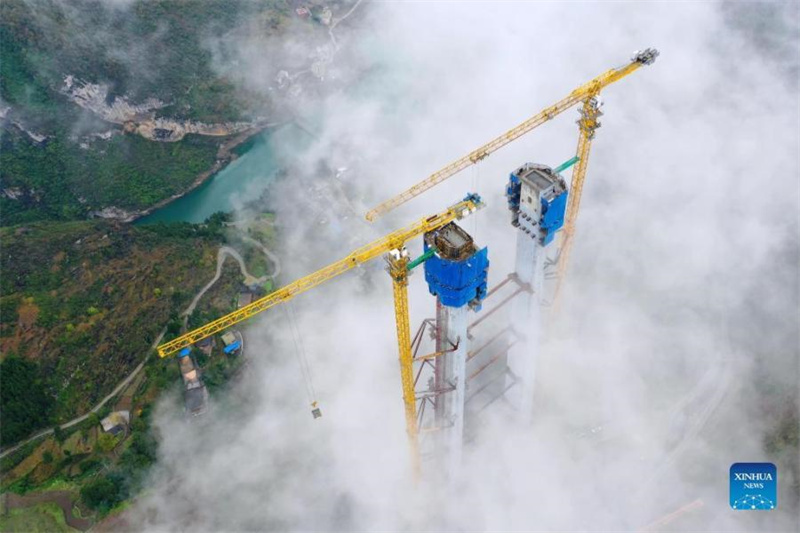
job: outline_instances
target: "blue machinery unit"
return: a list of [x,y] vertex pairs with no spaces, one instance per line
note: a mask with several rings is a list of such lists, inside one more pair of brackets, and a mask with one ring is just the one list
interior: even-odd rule
[[512,225],[518,228],[532,238],[538,238],[540,245],[545,246],[552,241],[556,232],[563,226],[567,200],[567,194],[566,183],[560,175],[547,166],[531,163],[527,163],[511,173],[506,190],[508,205],[512,213]]
[[425,263],[425,278],[431,294],[437,296],[443,305],[456,308],[468,305],[475,310],[480,310],[481,302],[485,297],[487,292],[488,248],[477,249],[471,237],[462,229],[453,222],[424,236],[424,250],[427,254],[432,247],[437,251]]

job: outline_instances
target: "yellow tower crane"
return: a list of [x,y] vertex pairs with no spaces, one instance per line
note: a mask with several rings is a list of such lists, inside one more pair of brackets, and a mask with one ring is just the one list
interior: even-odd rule
[[403,204],[468,167],[477,163],[499,149],[529,132],[577,104],[582,102],[581,117],[578,121],[580,133],[577,151],[578,163],[573,171],[564,226],[561,239],[561,251],[558,264],[558,279],[554,298],[558,296],[567,266],[578,210],[587,169],[589,152],[594,132],[600,124],[597,120],[600,115],[598,95],[603,88],[627,76],[643,66],[652,64],[660,53],[655,49],[649,48],[642,51],[637,51],[628,64],[611,69],[573,90],[569,95],[496,138],[430,175],[429,177],[396,196],[378,205],[366,214],[366,219],[371,221]]
[[421,219],[407,227],[400,229],[355,250],[345,257],[309,275],[299,279],[231,313],[158,346],[157,350],[160,357],[165,357],[241,322],[313,288],[379,256],[386,254],[390,274],[393,280],[393,289],[402,385],[407,431],[411,448],[414,471],[418,474],[420,466],[417,433],[416,408],[413,375],[407,292],[409,261],[405,243],[423,234],[437,229],[453,221],[462,219],[483,206],[480,196],[471,193],[464,200],[433,216]]
[[499,149],[529,132],[580,102],[585,102],[597,96],[603,88],[627,76],[642,66],[651,64],[659,54],[657,50],[649,48],[643,51],[637,51],[629,64],[617,68],[613,68],[572,91],[569,95],[496,138],[430,175],[429,177],[396,196],[378,205],[366,213],[366,220],[372,221],[412,199],[463,170],[487,157]]

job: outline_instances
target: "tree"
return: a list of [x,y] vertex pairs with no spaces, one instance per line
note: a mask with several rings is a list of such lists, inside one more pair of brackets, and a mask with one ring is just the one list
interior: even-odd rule
[[0,435],[0,442],[4,445],[14,443],[40,427],[46,426],[50,421],[53,400],[47,393],[43,381],[39,376],[39,369],[37,364],[23,359],[17,356],[8,356],[0,365],[0,379],[2,383],[0,390],[0,424],[2,428]]
[[115,477],[103,476],[89,483],[80,490],[81,498],[86,505],[93,509],[109,509],[122,500],[122,480]]
[[98,436],[97,442],[97,446],[101,452],[108,452],[112,450],[116,445],[118,441],[116,437],[112,434],[108,433],[103,433]]

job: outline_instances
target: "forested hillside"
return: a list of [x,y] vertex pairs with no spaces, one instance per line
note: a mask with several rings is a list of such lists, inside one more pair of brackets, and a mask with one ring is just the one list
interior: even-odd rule
[[63,220],[86,218],[93,212],[109,207],[138,211],[186,189],[199,174],[213,165],[222,138],[191,135],[172,143],[150,142],[77,106],[64,92],[66,76],[107,87],[106,104],[113,105],[116,98],[124,98],[133,105],[153,98],[163,103],[154,116],[216,124],[249,119],[256,113],[269,116],[273,110],[267,98],[247,94],[214,70],[211,42],[257,19],[259,30],[266,27],[278,32],[292,9],[289,2],[238,0],[165,0],[128,2],[36,0],[6,0],[0,3],[0,135],[2,139],[0,167],[0,211],[3,225],[44,219]]
[[218,218],[207,225],[176,224],[139,227],[105,222],[39,223],[0,229],[2,243],[0,315],[0,350],[4,354],[0,369],[3,377],[2,412],[2,444],[14,442],[40,427],[82,414],[107,393],[142,360],[160,331],[169,325],[175,332],[179,329],[178,313],[188,304],[195,292],[213,276],[218,245],[222,240],[222,224]]

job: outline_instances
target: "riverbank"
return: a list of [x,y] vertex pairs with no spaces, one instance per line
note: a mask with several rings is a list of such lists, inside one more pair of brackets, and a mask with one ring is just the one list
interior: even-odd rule
[[112,206],[93,213],[94,217],[120,221],[124,223],[133,223],[174,202],[192,192],[210,180],[217,174],[242,155],[236,149],[271,128],[276,128],[288,124],[292,120],[283,120],[259,125],[245,132],[232,136],[221,144],[218,150],[214,164],[206,170],[198,174],[192,183],[184,190],[160,201],[145,210],[129,211]]
[[201,224],[216,212],[240,212],[249,206],[257,209],[254,202],[261,197],[270,185],[301,158],[313,140],[306,132],[297,126],[294,120],[250,138],[231,151],[240,157],[234,158],[223,168],[190,192],[146,216],[138,219],[134,224],[143,226],[155,223],[186,222]]

